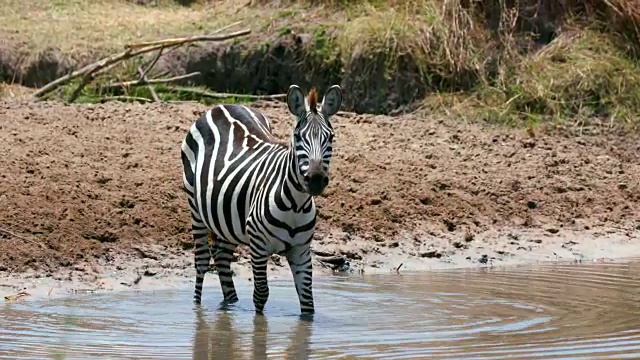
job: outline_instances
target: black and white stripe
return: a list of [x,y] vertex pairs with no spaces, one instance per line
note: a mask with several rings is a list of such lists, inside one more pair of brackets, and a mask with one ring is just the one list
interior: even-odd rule
[[[313,196],[320,195],[328,184],[328,172],[332,150],[333,130],[329,118],[337,112],[342,102],[342,90],[336,85],[329,88],[318,107],[315,90],[306,98],[299,86],[291,85],[287,95],[288,110],[297,118],[289,147],[277,143],[271,132],[270,124],[266,117],[258,112],[242,105],[218,105],[208,110],[193,123],[182,144],[183,179],[191,212],[192,232],[195,243],[195,258],[196,278],[194,301],[200,304],[204,277],[212,255],[226,303],[238,301],[230,268],[230,264],[234,250],[240,244],[249,246],[254,280],[253,301],[257,312],[262,313],[269,294],[267,279],[267,259],[274,253],[285,255],[292,271],[302,313],[313,313],[312,270],[310,246],[316,223],[316,209]],[[213,246],[209,246],[208,235],[213,238]]]

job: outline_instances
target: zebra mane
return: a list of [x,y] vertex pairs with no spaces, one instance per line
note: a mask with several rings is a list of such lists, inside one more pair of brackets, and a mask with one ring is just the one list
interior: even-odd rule
[[317,92],[315,87],[313,88],[312,88],[308,95],[308,102],[310,111],[314,113],[317,113],[317,109],[318,97]]

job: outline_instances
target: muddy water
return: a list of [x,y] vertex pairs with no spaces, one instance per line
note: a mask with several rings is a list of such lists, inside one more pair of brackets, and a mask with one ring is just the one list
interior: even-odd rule
[[554,265],[498,270],[488,269],[436,271],[425,273],[316,278],[317,313],[313,322],[299,320],[295,291],[288,280],[270,281],[271,293],[265,316],[254,316],[251,300],[251,283],[237,280],[241,301],[230,309],[218,310],[219,289],[212,280],[205,290],[203,306],[199,311],[191,304],[191,286],[182,289],[78,295],[58,300],[33,300],[21,303],[0,305],[0,358],[23,359],[55,358],[76,359],[107,358],[132,359],[294,359],[317,358],[443,359],[564,358],[615,359],[640,357],[640,262],[610,264]]

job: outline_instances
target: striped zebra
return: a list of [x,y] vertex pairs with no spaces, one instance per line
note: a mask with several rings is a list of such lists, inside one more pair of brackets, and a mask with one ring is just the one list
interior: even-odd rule
[[267,260],[273,253],[285,256],[291,268],[302,314],[314,314],[312,287],[312,266],[310,245],[316,224],[316,209],[314,197],[320,195],[329,183],[328,173],[332,151],[334,131],[329,119],[341,108],[342,90],[338,85],[330,86],[319,104],[316,90],[312,89],[306,98],[299,86],[291,85],[287,94],[288,110],[296,118],[289,146],[277,143],[271,132],[270,123],[264,115],[248,107],[240,105],[218,105],[208,110],[192,124],[182,144],[183,180],[191,212],[192,233],[195,243],[195,262],[196,276],[194,302],[200,305],[204,277],[213,256],[224,298],[223,303],[233,303],[238,300],[230,268],[233,252],[239,244],[249,246],[254,282],[253,301],[256,313],[262,313],[269,294],[267,279]]

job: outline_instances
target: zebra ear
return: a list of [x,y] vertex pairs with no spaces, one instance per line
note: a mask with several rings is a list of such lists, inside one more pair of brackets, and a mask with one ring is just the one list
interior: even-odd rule
[[304,114],[308,110],[308,106],[307,101],[302,90],[296,85],[290,85],[287,95],[287,103],[289,110],[292,114],[296,116],[300,116]]
[[329,117],[337,113],[341,106],[342,100],[342,93],[340,85],[332,85],[326,92],[324,96],[322,101],[321,110],[325,117]]

